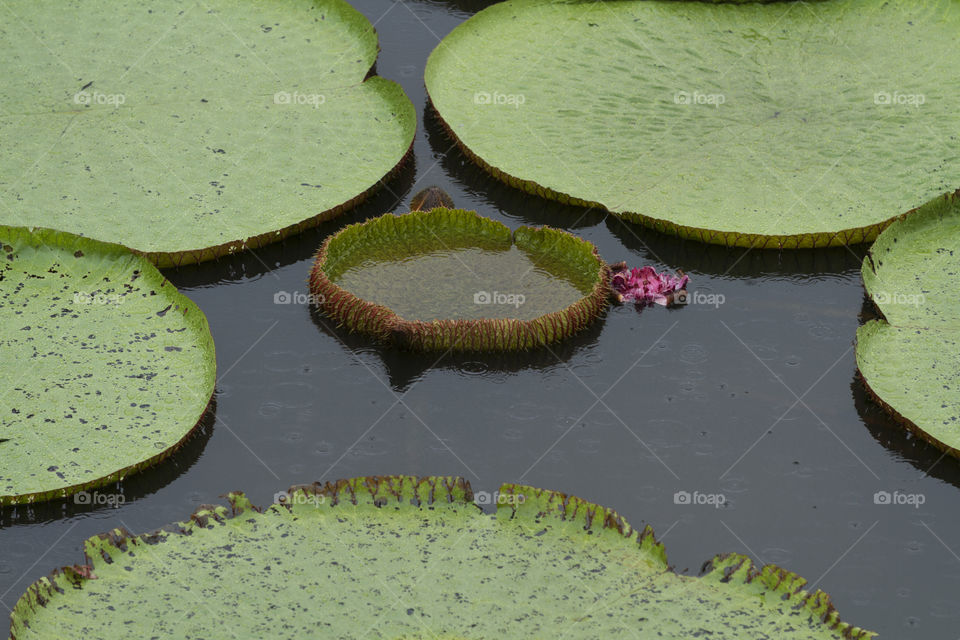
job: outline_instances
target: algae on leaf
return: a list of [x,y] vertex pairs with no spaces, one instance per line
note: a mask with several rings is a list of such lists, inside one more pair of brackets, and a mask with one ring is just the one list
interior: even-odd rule
[[69,567],[33,584],[17,603],[12,614],[12,635],[18,640],[54,637],[63,627],[88,640],[135,637],[404,638],[710,638],[714,640],[865,640],[874,634],[840,621],[826,593],[803,591],[804,579],[770,564],[758,570],[747,557],[733,554],[714,557],[698,578],[677,575],[667,565],[665,552],[649,527],[637,532],[615,512],[564,494],[510,483],[500,488],[497,515],[483,513],[474,503],[470,485],[459,478],[395,476],[360,478],[291,488],[279,503],[260,511],[242,494],[229,494],[230,507],[204,507],[187,521],[141,537],[119,529],[87,540],[85,565]]
[[340,324],[389,344],[420,350],[493,351],[524,350],[548,344],[577,333],[604,312],[610,292],[608,268],[591,243],[559,229],[522,227],[513,232],[508,227],[472,211],[439,207],[398,216],[389,214],[346,227],[326,240],[318,252],[310,279],[311,290],[321,308]]
[[5,363],[0,374],[0,505],[51,499],[113,482],[166,458],[191,435],[204,413],[214,391],[216,367],[213,342],[206,319],[198,307],[174,288],[150,262],[122,247],[59,232],[0,226],[0,347]]
[[957,293],[960,288],[960,195],[959,191],[930,202],[915,213],[894,223],[880,235],[863,264],[862,273],[866,292],[885,318],[868,322],[857,331],[856,359],[860,373],[871,395],[890,413],[913,431],[942,450],[960,458],[960,300]]
[[4,4],[8,28],[0,30],[0,58],[5,62],[0,98],[0,223],[54,228],[128,246],[162,266],[203,261],[249,247],[255,248],[333,217],[362,199],[402,162],[411,147],[416,121],[414,108],[398,84],[376,77],[365,79],[377,56],[377,36],[368,20],[342,0],[285,0],[273,2],[210,0],[203,2],[101,0],[81,3],[52,0],[12,0]]
[[645,0],[590,2],[551,0],[510,0],[486,8],[452,31],[431,54],[425,73],[426,88],[443,124],[469,156],[503,181],[548,198],[605,209],[658,230],[706,242],[742,246],[798,248],[871,241],[893,218],[958,187],[960,126],[960,50],[953,45],[960,30],[960,4],[953,0],[831,0],[827,2],[718,3]]

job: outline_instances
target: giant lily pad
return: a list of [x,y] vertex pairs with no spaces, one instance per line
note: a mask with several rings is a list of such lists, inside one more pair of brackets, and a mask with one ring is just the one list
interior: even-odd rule
[[88,640],[128,637],[279,638],[321,637],[328,638],[679,638],[811,640],[870,638],[873,634],[840,621],[826,593],[803,591],[804,579],[770,564],[758,570],[744,555],[723,555],[705,563],[702,578],[678,576],[667,566],[665,552],[649,528],[637,532],[615,512],[571,496],[521,485],[505,485],[499,490],[497,515],[485,514],[473,504],[472,488],[460,478],[366,477],[293,488],[276,504],[261,512],[242,494],[229,494],[230,507],[204,507],[189,520],[149,535],[135,536],[121,529],[87,540],[85,564],[67,568],[35,583],[19,600],[12,614],[12,637],[18,640],[56,637],[65,629]]
[[310,278],[311,290],[322,309],[340,324],[385,342],[421,350],[523,350],[553,342],[580,331],[604,311],[609,294],[609,270],[591,243],[559,229],[522,227],[513,232],[506,226],[470,211],[440,207],[425,211],[416,211],[400,216],[390,214],[346,227],[326,240],[319,251]]
[[880,235],[863,264],[862,273],[866,291],[885,319],[870,321],[858,329],[856,353],[859,370],[874,399],[912,430],[942,449],[960,458],[960,299],[956,293],[960,288],[960,192],[931,201],[914,214],[894,223]]
[[163,266],[206,260],[247,247],[255,248],[330,218],[358,202],[401,162],[412,144],[416,118],[413,106],[398,85],[375,76],[364,80],[377,56],[377,37],[368,20],[342,0],[285,0],[273,2],[214,0],[188,5],[175,1],[106,0],[66,3],[56,0],[12,0],[4,4],[4,28],[0,30],[0,56],[5,62],[0,98],[0,223],[48,227],[129,246]]
[[4,358],[0,385],[0,505],[49,499],[108,484],[166,458],[190,437],[210,401],[215,385],[214,345],[204,313],[170,284],[149,261],[121,247],[58,232],[0,226],[0,345]]
[[512,0],[488,7],[452,31],[429,57],[425,77],[430,97],[442,121],[467,154],[493,174],[517,187],[566,202],[603,208],[656,229],[707,242],[729,245],[795,248],[847,244],[872,240],[893,218],[958,186],[960,114],[958,107],[960,48],[952,46],[960,29],[960,4],[953,0],[786,2],[737,4],[708,2]]

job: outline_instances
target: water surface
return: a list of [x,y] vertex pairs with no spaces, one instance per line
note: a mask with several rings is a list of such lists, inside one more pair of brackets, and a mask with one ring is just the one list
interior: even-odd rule
[[[859,275],[862,247],[790,252],[731,250],[667,237],[591,210],[545,201],[496,182],[455,150],[427,107],[422,78],[425,59],[441,37],[485,3],[472,1],[357,0],[354,4],[375,23],[382,50],[376,72],[402,84],[421,114],[413,161],[373,199],[348,215],[272,247],[165,274],[207,313],[216,342],[219,374],[215,414],[199,439],[161,465],[111,488],[127,499],[119,508],[58,503],[0,511],[0,607],[10,607],[31,582],[58,566],[81,562],[83,538],[120,526],[144,532],[184,518],[203,503],[221,503],[224,492],[244,489],[256,504],[272,503],[274,494],[292,484],[369,474],[400,473],[461,475],[486,492],[510,480],[560,490],[613,507],[635,526],[651,524],[677,570],[696,574],[703,562],[718,552],[738,552],[791,569],[830,594],[844,619],[882,633],[887,640],[956,639],[960,625],[960,463],[912,437],[867,400],[857,376],[852,349],[855,330],[869,312]],[[337,328],[306,305],[308,272],[320,243],[345,225],[406,208],[411,194],[433,183],[450,192],[456,204],[511,226],[550,224],[565,228],[596,244],[603,259],[688,272],[692,291],[725,295],[723,305],[692,305],[678,309],[617,307],[577,337],[528,354],[486,355],[411,354],[375,345]],[[885,490],[924,494],[920,508],[875,503],[874,495]],[[677,493],[723,493],[724,507],[677,503]],[[290,293],[292,304],[274,304],[280,292]]]

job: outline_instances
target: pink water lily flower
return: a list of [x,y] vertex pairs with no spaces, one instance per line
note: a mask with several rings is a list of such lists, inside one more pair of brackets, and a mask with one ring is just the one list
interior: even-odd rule
[[658,274],[652,266],[629,269],[624,261],[611,266],[611,284],[615,295],[619,301],[631,301],[643,304],[653,303],[665,306],[670,306],[681,299],[680,292],[685,293],[685,288],[690,278],[678,270],[678,276],[673,276],[664,272]]

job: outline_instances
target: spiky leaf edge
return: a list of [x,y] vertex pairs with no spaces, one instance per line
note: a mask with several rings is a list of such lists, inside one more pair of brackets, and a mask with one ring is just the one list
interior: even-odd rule
[[[209,528],[239,516],[255,517],[266,509],[255,507],[241,491],[224,495],[230,506],[201,505],[187,520],[147,534],[135,535],[122,528],[88,538],[84,545],[84,564],[64,567],[34,582],[18,600],[11,613],[11,640],[16,640],[16,631],[29,625],[30,618],[39,608],[47,606],[69,587],[80,589],[94,571],[97,554],[110,563],[114,554],[131,553],[140,545],[157,545],[172,535],[191,535],[194,530]],[[502,511],[511,518],[526,518],[533,521],[549,518],[581,525],[585,535],[610,529],[616,531],[628,543],[634,544],[640,557],[656,569],[669,572],[664,544],[658,542],[649,524],[639,532],[613,510],[564,493],[516,484],[503,484],[498,495],[525,495],[525,501],[498,501],[498,517]],[[286,495],[324,496],[324,504],[334,509],[343,500],[355,505],[362,501],[382,506],[391,502],[411,508],[470,505],[474,500],[469,480],[452,476],[368,476],[330,482],[290,486]],[[868,640],[877,634],[842,622],[828,594],[818,589],[811,593],[803,590],[807,580],[772,563],[757,569],[749,558],[740,554],[718,554],[703,565],[699,579],[725,584],[736,588],[757,582],[760,589],[791,603],[795,609],[805,609],[812,619],[818,619],[823,626],[849,640]],[[266,508],[292,510],[289,499]]]
[[[13,495],[0,495],[0,506],[35,503],[66,497],[80,492],[105,486],[120,481],[128,476],[158,464],[175,453],[197,434],[204,419],[211,411],[215,392],[216,370],[215,347],[206,316],[194,302],[175,288],[149,260],[142,260],[141,271],[144,278],[148,281],[152,279],[159,281],[158,287],[172,287],[174,305],[170,310],[186,315],[191,312],[198,316],[200,327],[209,338],[209,348],[211,356],[211,373],[209,383],[210,390],[206,405],[193,426],[178,442],[158,454],[139,462],[120,469],[100,478],[55,490]],[[71,251],[75,249],[83,252],[141,256],[122,245],[105,242],[57,230],[37,227],[25,227],[0,225],[0,238],[21,235],[34,247],[52,246]]]
[[[506,225],[483,217],[475,212],[456,209],[436,208],[428,211],[416,211],[400,216],[391,213],[363,222],[348,225],[324,241],[317,253],[309,280],[310,289],[318,305],[341,326],[353,331],[369,335],[381,342],[413,350],[490,351],[521,351],[543,346],[571,336],[584,329],[605,311],[610,294],[609,268],[591,243],[566,231],[549,227],[520,227],[512,234]],[[404,320],[388,307],[364,300],[331,281],[324,270],[332,244],[345,235],[384,225],[386,220],[392,225],[425,224],[433,217],[459,216],[466,220],[510,235],[514,243],[521,248],[534,244],[538,237],[549,236],[556,242],[565,244],[573,250],[588,250],[597,264],[597,278],[590,293],[563,309],[530,320],[502,319],[440,320],[429,322]]]

